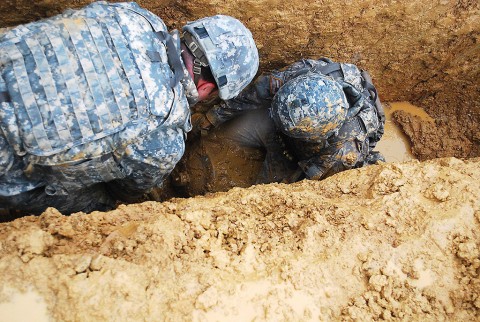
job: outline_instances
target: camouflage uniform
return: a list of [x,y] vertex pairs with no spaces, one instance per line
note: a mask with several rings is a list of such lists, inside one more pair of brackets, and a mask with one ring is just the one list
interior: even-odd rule
[[0,129],[0,205],[37,213],[52,205],[66,213],[83,210],[106,209],[114,205],[108,191],[113,192],[119,197],[138,196],[149,189],[162,183],[163,178],[169,174],[184,152],[184,139],[191,128],[189,106],[196,102],[198,94],[192,80],[180,59],[180,45],[178,33],[168,34],[166,26],[160,18],[132,3],[109,4],[105,2],[97,2],[79,10],[69,10],[61,15],[42,21],[16,27],[0,35]]
[[[290,65],[286,69],[261,76],[234,99],[225,101],[209,110],[205,116],[214,125],[220,127],[215,132],[222,132],[222,139],[232,141],[241,146],[248,147],[256,146],[266,150],[266,157],[262,171],[256,183],[263,183],[285,181],[295,181],[304,177],[316,179],[321,179],[343,170],[355,168],[384,159],[378,152],[371,151],[383,134],[385,118],[382,107],[368,74],[360,70],[354,64],[338,64],[324,58],[317,60],[303,60]],[[309,73],[318,73],[335,79],[342,88],[348,101],[348,108],[344,117],[345,121],[333,132],[328,134],[326,140],[314,140],[296,135],[292,129],[281,129],[278,121],[273,120],[283,115],[275,116],[271,108],[275,96],[285,83]],[[256,112],[251,110],[270,109],[270,112]],[[293,115],[285,115],[284,120],[289,118]],[[223,123],[232,118],[231,122]]]

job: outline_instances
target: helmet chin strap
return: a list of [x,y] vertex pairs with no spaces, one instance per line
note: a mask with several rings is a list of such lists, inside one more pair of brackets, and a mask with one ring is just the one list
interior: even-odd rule
[[195,58],[193,62],[193,67],[194,81],[195,85],[199,86],[198,85],[201,75],[202,68],[203,66],[197,58]]
[[183,39],[185,44],[195,58],[193,64],[194,83],[197,85],[201,75],[202,67],[208,67],[209,65],[208,61],[205,55],[199,46],[196,40],[186,31],[183,35]]

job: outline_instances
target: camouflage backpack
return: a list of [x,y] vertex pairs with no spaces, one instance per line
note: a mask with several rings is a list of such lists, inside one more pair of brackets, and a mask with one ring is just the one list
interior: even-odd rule
[[170,35],[161,19],[134,3],[117,3],[97,2],[79,10],[69,10],[62,14],[51,18],[16,27],[0,35],[0,128],[12,151],[29,165],[50,166],[59,165],[68,172],[56,181],[76,179],[68,175],[76,172],[74,165],[83,160],[91,160],[84,170],[84,185],[124,177],[111,156],[115,150],[120,156],[124,147],[159,127],[172,129],[176,132],[188,132],[190,127],[188,103],[182,86],[179,82],[184,73],[179,54],[179,34]]

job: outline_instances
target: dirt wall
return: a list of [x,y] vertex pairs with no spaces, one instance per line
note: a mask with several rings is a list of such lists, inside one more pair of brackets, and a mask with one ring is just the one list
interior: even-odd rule
[[284,1],[273,0],[255,1],[226,1],[205,0],[201,1],[180,1],[172,3],[169,8],[176,8],[174,16],[165,15],[165,22],[180,29],[183,13],[190,19],[219,12],[237,16],[251,29],[260,49],[262,71],[280,67],[302,58],[330,57],[335,60],[353,62],[371,73],[383,101],[410,101],[420,106],[436,119],[435,125],[421,124],[420,120],[407,120],[397,117],[396,121],[407,130],[413,122],[419,127],[429,127],[427,131],[406,131],[412,142],[414,154],[422,160],[446,156],[467,157],[480,156],[480,44],[480,5],[478,1],[420,1],[416,0],[398,1],[354,1],[348,0],[338,1],[292,0],[286,6]]

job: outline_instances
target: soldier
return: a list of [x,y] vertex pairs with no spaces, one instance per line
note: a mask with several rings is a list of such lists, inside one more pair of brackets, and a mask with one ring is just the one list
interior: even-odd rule
[[[187,195],[224,190],[236,185],[245,186],[256,183],[283,182],[293,182],[304,178],[322,179],[339,172],[384,160],[380,153],[372,151],[384,132],[385,114],[369,75],[352,64],[342,64],[323,58],[318,60],[303,60],[295,63],[283,70],[261,76],[234,99],[224,101],[203,114],[195,113],[192,117],[194,132],[211,130],[200,138],[200,143],[194,142],[191,149],[174,172],[173,184],[185,190]],[[234,173],[237,166],[230,162],[218,162],[214,152],[216,142],[221,142],[223,150],[249,158],[254,162],[260,159],[262,163],[252,176],[253,165],[241,178],[238,172],[226,177],[225,173]],[[194,170],[189,164],[197,164],[198,155],[202,161],[205,169],[215,169],[202,178],[198,178],[194,184],[190,179]],[[256,155],[251,153],[252,148],[258,150]],[[258,159],[258,151],[263,152],[262,157]]]
[[114,206],[115,200],[134,201],[152,188],[160,185],[183,155],[185,135],[191,128],[189,107],[214,95],[224,99],[232,99],[255,77],[258,66],[258,52],[251,34],[240,21],[228,16],[218,15],[191,22],[184,26],[182,38],[176,31],[168,33],[164,22],[158,17],[134,3],[118,3],[96,2],[78,10],[69,10],[58,16],[13,28],[0,35],[0,208],[8,208],[30,213],[39,213],[51,205],[66,214],[77,211],[107,210]]

